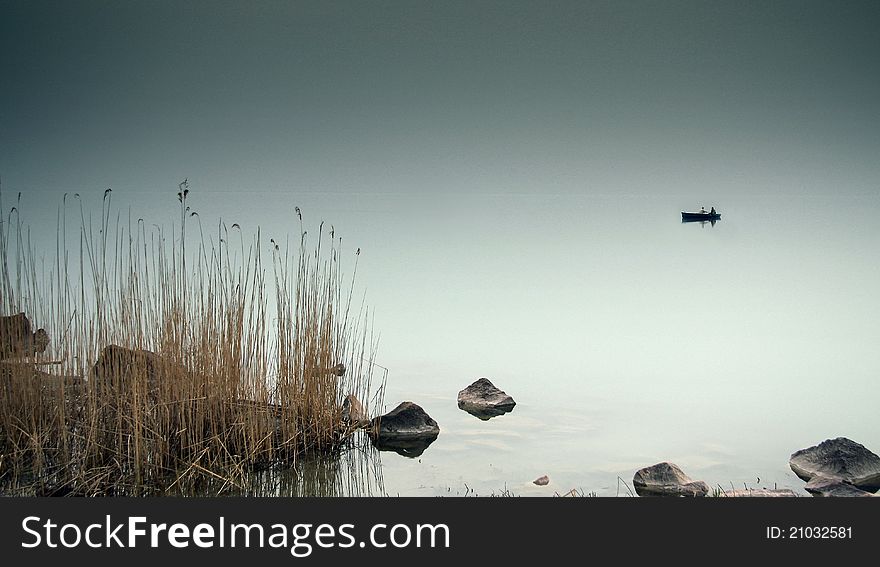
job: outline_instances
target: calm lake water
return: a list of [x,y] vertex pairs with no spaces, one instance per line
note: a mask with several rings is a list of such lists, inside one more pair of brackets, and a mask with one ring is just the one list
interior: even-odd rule
[[[340,225],[356,227],[356,243],[364,248],[358,278],[364,285],[381,335],[378,362],[389,369],[385,411],[407,399],[418,403],[441,425],[440,437],[417,459],[382,451],[370,491],[395,495],[489,494],[550,495],[574,489],[603,496],[626,495],[635,470],[668,459],[692,477],[720,487],[787,487],[807,495],[787,464],[791,452],[843,435],[880,451],[876,404],[880,388],[880,298],[879,232],[874,222],[880,205],[878,197],[748,196],[701,202],[692,196],[457,196],[417,198],[379,195],[343,207]],[[513,412],[484,422],[456,408],[456,393],[480,377],[487,377],[518,401]],[[714,205],[723,216],[714,226],[680,222],[680,210],[696,210]],[[544,488],[530,482],[546,473],[552,482]],[[308,204],[320,210],[324,196]]]
[[[688,195],[645,196],[412,196],[378,195],[353,201],[324,195],[303,207],[331,207],[341,226],[355,226],[357,244],[364,249],[358,276],[375,311],[381,339],[377,362],[389,369],[384,411],[407,399],[419,404],[440,423],[441,434],[418,459],[387,452],[358,457],[367,492],[402,496],[488,494],[550,495],[575,489],[604,496],[626,495],[637,469],[667,460],[711,486],[790,488],[807,495],[787,464],[792,452],[832,437],[846,436],[877,452],[880,446],[876,409],[880,371],[880,266],[877,261],[880,233],[874,223],[880,200],[876,197],[748,196],[702,201]],[[513,412],[484,422],[456,408],[457,392],[484,375],[518,401]],[[715,205],[723,217],[715,225],[680,222],[680,210],[695,210]],[[530,482],[545,473],[552,481],[544,488]],[[340,493],[365,493],[360,487]]]
[[[247,201],[289,203],[270,208],[237,204],[235,195],[196,195],[200,217],[240,223],[246,229],[261,226],[264,241],[296,233],[293,205],[301,206],[307,228],[323,219],[345,237],[349,271],[355,248],[361,247],[356,287],[375,314],[375,330],[381,334],[376,362],[389,370],[382,412],[407,399],[420,405],[440,424],[441,434],[417,459],[364,449],[322,468],[307,468],[305,484],[283,474],[269,478],[254,492],[289,494],[487,495],[507,490],[518,495],[550,495],[575,489],[604,496],[625,495],[637,469],[667,460],[713,487],[787,487],[806,494],[787,464],[792,452],[841,435],[880,453],[876,400],[880,391],[880,281],[879,196],[742,195],[646,194],[619,195],[285,194],[251,192]],[[518,402],[513,412],[484,422],[456,408],[457,393],[479,377],[487,377]],[[681,223],[680,211],[715,206],[723,217],[715,224]],[[136,196],[121,206],[173,220],[174,198],[165,212]],[[539,488],[530,481],[546,473],[551,484]]]

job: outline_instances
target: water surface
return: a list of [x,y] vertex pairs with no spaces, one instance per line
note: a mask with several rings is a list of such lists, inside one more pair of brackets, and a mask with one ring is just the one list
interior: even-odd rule
[[[708,203],[675,196],[462,196],[425,202],[424,214],[412,219],[413,205],[401,199],[377,198],[375,245],[368,264],[369,295],[382,333],[379,361],[391,370],[385,399],[388,410],[404,399],[417,402],[441,424],[441,435],[417,460],[382,452],[384,487],[389,494],[428,495],[456,492],[546,494],[577,489],[602,495],[626,493],[617,477],[630,483],[636,469],[666,460],[678,463],[690,476],[715,486],[788,487],[804,492],[787,464],[790,453],[830,437],[847,436],[876,451],[880,448],[874,402],[878,394],[880,282],[876,253],[880,240],[874,221],[879,199],[757,195]],[[519,402],[513,412],[484,422],[456,408],[456,392],[485,375]],[[679,211],[703,205],[717,207],[723,218],[715,224],[681,223]],[[545,473],[552,477],[549,487],[535,487],[530,481]]]

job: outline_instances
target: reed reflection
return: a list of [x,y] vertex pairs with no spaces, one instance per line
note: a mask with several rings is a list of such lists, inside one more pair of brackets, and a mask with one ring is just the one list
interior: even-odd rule
[[[260,497],[373,497],[386,495],[379,452],[372,447],[366,435],[358,434],[352,442],[334,455],[320,454],[304,454],[292,466],[271,468],[249,474],[246,486],[226,488],[222,495]],[[206,496],[214,495],[207,490],[196,495]]]

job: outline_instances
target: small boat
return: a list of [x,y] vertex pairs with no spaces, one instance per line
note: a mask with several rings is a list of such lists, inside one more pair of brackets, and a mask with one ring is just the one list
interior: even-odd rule
[[691,212],[687,212],[681,211],[682,221],[708,221],[720,219],[721,214],[716,212],[714,213],[707,211]]

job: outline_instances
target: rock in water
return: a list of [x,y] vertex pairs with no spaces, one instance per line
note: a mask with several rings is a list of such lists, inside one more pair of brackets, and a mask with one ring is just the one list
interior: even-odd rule
[[539,486],[545,486],[549,484],[550,480],[548,476],[544,475],[534,480],[533,483]]
[[408,457],[418,457],[438,437],[440,429],[436,421],[429,416],[421,407],[412,402],[407,401],[402,403],[389,413],[375,418],[370,423],[370,436],[374,445],[381,450],[391,450]]
[[487,420],[493,417],[512,411],[516,403],[513,398],[493,385],[491,381],[486,378],[480,378],[458,393],[458,407],[463,410],[483,420]]
[[826,440],[816,446],[800,450],[791,455],[790,467],[797,476],[808,482],[817,477],[846,483],[870,492],[876,492],[880,487],[880,458],[860,444],[843,437]]
[[704,481],[692,481],[677,465],[667,462],[663,462],[652,466],[641,469],[635,473],[633,481],[634,487],[639,496],[672,496],[701,497],[706,495],[710,489]]
[[357,428],[369,425],[369,420],[366,412],[362,404],[355,395],[349,394],[345,399],[342,406],[342,418],[344,423],[351,427]]
[[421,407],[409,400],[400,404],[387,414],[375,418],[371,421],[372,435],[380,439],[405,439],[436,438],[439,434],[440,429],[436,421],[429,416]]

